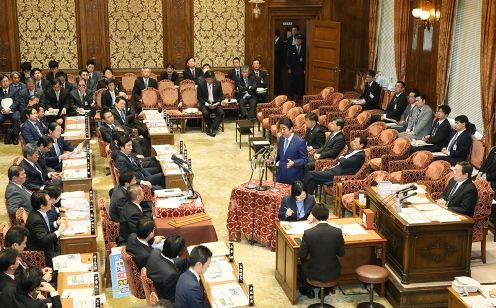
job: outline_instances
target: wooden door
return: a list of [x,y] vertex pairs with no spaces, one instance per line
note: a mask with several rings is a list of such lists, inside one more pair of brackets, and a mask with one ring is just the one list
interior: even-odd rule
[[306,93],[312,94],[319,93],[324,87],[333,86],[337,92],[339,87],[340,33],[340,22],[328,21],[312,20],[307,22],[307,82]]

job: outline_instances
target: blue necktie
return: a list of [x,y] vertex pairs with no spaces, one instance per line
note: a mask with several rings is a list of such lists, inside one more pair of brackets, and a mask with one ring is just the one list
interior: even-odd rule
[[48,228],[49,232],[51,233],[50,223],[48,218],[49,217],[45,215],[44,218]]
[[285,138],[285,140],[283,148],[283,154],[285,154],[287,149],[289,145],[289,139]]

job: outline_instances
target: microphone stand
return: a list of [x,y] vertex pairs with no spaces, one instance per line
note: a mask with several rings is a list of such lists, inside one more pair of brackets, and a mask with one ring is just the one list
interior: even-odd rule
[[251,166],[251,173],[250,178],[247,185],[246,186],[247,189],[253,189],[257,187],[257,185],[256,184],[251,182],[254,174],[254,172],[256,168],[256,163],[257,155],[253,155],[250,162]]
[[[280,189],[276,187],[277,181],[276,183],[277,169],[275,163],[275,161],[271,163],[272,169],[272,174],[273,186],[270,190],[270,192],[276,193],[280,191]],[[274,156],[275,158],[277,155],[277,149],[276,152]]]
[[182,177],[185,183],[186,183],[187,189],[186,195],[187,199],[194,199],[198,198],[198,194],[197,193],[194,189],[189,177],[190,173],[189,168],[183,164],[176,161],[174,161],[178,166],[181,172]]
[[267,150],[263,153],[262,158],[263,156],[261,165],[260,163],[259,176],[259,184],[256,188],[257,191],[265,191],[270,189],[270,186],[266,185],[262,185],[263,177],[265,173],[265,170],[267,166],[267,158],[268,150]]

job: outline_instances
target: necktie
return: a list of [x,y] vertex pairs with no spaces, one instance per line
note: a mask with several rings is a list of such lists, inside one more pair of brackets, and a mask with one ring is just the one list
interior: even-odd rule
[[60,92],[56,92],[56,96],[57,104],[59,102],[59,98]]
[[450,192],[446,201],[448,202],[446,203],[449,203],[453,196],[456,190],[459,185],[459,183],[455,183],[455,184]]
[[448,151],[450,151],[454,145],[458,137],[458,132],[457,132],[450,141],[448,147]]
[[191,71],[193,79],[195,78],[195,69],[191,69]]
[[239,70],[236,70],[236,80],[239,80],[240,76],[239,74]]
[[115,101],[115,92],[111,92],[112,103],[116,102]]
[[28,266],[26,262],[19,256],[18,259],[20,264],[24,269],[28,269]]
[[289,145],[289,139],[285,138],[285,140],[283,149],[283,153],[284,155]]
[[246,86],[248,87],[248,80],[246,79],[244,79],[245,85]]
[[413,125],[412,130],[414,129],[418,121],[421,111],[421,109],[418,109],[418,112]]
[[30,196],[32,193],[32,192],[28,190],[25,186],[22,186],[23,190],[29,194]]
[[148,86],[148,79],[146,79],[144,80],[145,88],[149,87]]
[[132,164],[136,166],[137,167],[139,167],[135,159],[133,158],[135,157],[129,156],[128,157]]
[[37,83],[37,88],[40,89],[41,89],[41,83],[39,80]]
[[439,121],[436,121],[436,122],[432,130],[432,135],[433,137],[436,133],[439,126]]
[[33,165],[34,167],[40,175],[42,180],[43,180],[43,175],[41,171],[36,164]]
[[299,56],[300,53],[300,46],[297,46],[297,52]]
[[213,103],[212,102],[214,101],[213,94],[212,84],[208,84],[208,98],[209,102]]
[[111,124],[110,127],[113,131],[114,130],[116,126],[113,124]]
[[92,73],[89,74],[89,79],[92,79]]
[[48,217],[48,215],[47,217],[45,214],[44,219],[47,225],[49,231],[51,234],[51,230],[50,223]]
[[31,97],[32,96],[34,95],[34,91],[32,90],[29,91]]
[[123,110],[120,111],[120,112],[123,123],[127,122],[126,121],[126,118]]
[[84,104],[83,93],[79,92],[81,102]]
[[40,137],[42,136],[42,134],[37,124],[36,123],[32,123],[35,128],[37,132]]
[[256,75],[256,77],[259,78],[259,72],[257,70]]
[[56,140],[54,143],[54,148],[57,156],[60,156],[60,149],[58,145],[58,143]]

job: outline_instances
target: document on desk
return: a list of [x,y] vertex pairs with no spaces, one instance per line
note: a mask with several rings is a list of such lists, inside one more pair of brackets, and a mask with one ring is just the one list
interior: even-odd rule
[[234,275],[232,265],[226,259],[224,255],[220,257],[212,257],[210,265],[207,271],[204,275],[205,281],[211,283],[216,282],[235,281],[238,279]]
[[183,192],[178,188],[170,188],[172,189],[167,189],[155,190],[154,192],[157,197],[158,198],[162,198],[173,197],[182,196],[183,194]]
[[344,235],[363,235],[368,233],[361,225],[357,223],[352,223],[354,224],[348,224],[338,225],[338,229],[339,227],[342,231]]
[[66,216],[68,220],[87,219],[89,220],[90,216],[90,212],[88,207],[87,209],[74,209],[66,210],[65,214],[65,218]]
[[[215,242],[211,242],[201,243],[201,245],[205,246],[211,250],[213,258],[214,257],[218,257],[222,256],[223,257],[229,255],[229,248],[226,243],[225,241],[217,241]],[[188,253],[191,253],[191,250],[198,245],[192,245],[187,247]]]
[[65,127],[65,131],[76,130],[85,130],[85,124],[83,123],[78,123],[74,124],[67,124]]
[[211,293],[217,305],[217,307],[222,308],[235,307],[244,306],[248,306],[249,302],[247,297],[240,285],[237,283],[229,283],[227,284],[223,284],[219,285],[211,286]]
[[407,209],[403,209],[398,215],[404,219],[407,223],[412,224],[426,223],[430,223],[431,221],[428,217],[424,215],[417,210],[413,208],[409,208]]
[[81,256],[80,254],[68,254],[64,255],[60,255],[52,258],[53,264],[53,270],[61,272],[88,272],[92,267],[92,263],[82,263]]
[[[65,288],[61,296],[61,298],[85,298],[92,297],[94,294],[94,289],[92,288],[83,288],[71,289]],[[89,273],[92,277],[92,279],[93,279],[93,273]],[[91,282],[93,284],[93,280]],[[68,276],[71,277],[73,276]],[[68,282],[69,284],[69,279]]]
[[62,232],[62,235],[69,235],[82,234],[87,232],[90,230],[91,222],[88,220],[71,220],[68,224],[68,225],[67,229]]
[[84,210],[88,210],[89,208],[88,200],[85,198],[72,198],[70,199],[62,199],[61,202],[61,206],[67,209],[72,210],[79,210],[83,211]]
[[442,223],[445,222],[451,222],[460,221],[461,219],[455,214],[445,209],[440,208],[440,209],[432,211],[427,211],[423,212],[423,214],[433,221],[437,221]]
[[87,176],[87,172],[86,168],[81,168],[77,169],[68,169],[63,171],[63,179],[69,179],[82,178],[86,178]]
[[70,286],[79,285],[83,284],[86,285],[90,285],[94,283],[94,279],[95,275],[99,275],[96,273],[91,272],[87,273],[67,276],[67,285]]
[[87,164],[87,160],[84,158],[76,158],[74,159],[70,159],[64,160],[64,167],[74,167],[78,166],[85,167]]
[[85,134],[84,130],[76,130],[72,131],[64,131],[64,134],[63,132],[62,136],[67,137],[76,137],[83,136]]
[[426,204],[422,204],[414,205],[415,208],[420,211],[434,211],[442,209],[436,204],[434,203],[428,203]]
[[419,204],[429,204],[430,202],[430,201],[427,197],[421,196],[413,196],[411,197],[410,197],[406,200],[412,204],[416,205]]
[[468,305],[469,307],[474,308],[478,308],[495,307],[494,299],[486,298],[485,297],[481,295],[476,295],[478,296],[465,296],[461,297],[464,303]]
[[[85,195],[84,191],[74,191],[72,192],[64,192],[61,194],[61,198],[62,200],[67,199],[80,198],[84,198],[85,196]],[[73,201],[72,199],[71,202]]]
[[180,207],[183,203],[187,202],[187,200],[185,196],[181,196],[179,197],[161,198],[157,199],[156,207],[161,208],[176,208]]
[[288,222],[281,222],[282,227],[288,235],[303,234],[305,230],[306,230],[312,227],[306,220],[302,220],[304,221]]

